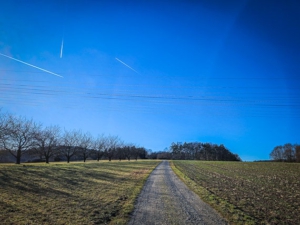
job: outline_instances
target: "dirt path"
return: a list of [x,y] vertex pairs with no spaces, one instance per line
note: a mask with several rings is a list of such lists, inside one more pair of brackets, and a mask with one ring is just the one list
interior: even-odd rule
[[180,180],[174,173],[169,165],[169,161],[163,161],[150,175],[138,199],[131,219],[128,225],[152,224],[176,224],[180,225],[189,224],[227,224],[210,206],[205,203]]

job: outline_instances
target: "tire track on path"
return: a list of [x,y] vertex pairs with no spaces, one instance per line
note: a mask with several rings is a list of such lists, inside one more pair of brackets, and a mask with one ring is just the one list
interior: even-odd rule
[[129,225],[139,225],[143,224],[148,225],[152,225],[156,224],[163,225],[176,224],[180,225],[187,224],[227,224],[227,222],[213,209],[205,203],[180,180],[171,169],[168,161],[163,161],[153,171],[148,178],[142,191],[137,200],[136,206],[131,218]]

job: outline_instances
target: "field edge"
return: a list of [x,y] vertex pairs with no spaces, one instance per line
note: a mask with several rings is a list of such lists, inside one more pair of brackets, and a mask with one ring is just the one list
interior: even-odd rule
[[123,206],[120,213],[121,219],[117,218],[115,218],[109,223],[113,225],[118,224],[128,224],[131,218],[131,216],[134,210],[136,201],[140,194],[148,178],[152,172],[162,161],[157,161],[157,165],[151,170],[150,170],[145,174],[147,174],[144,178],[139,180],[136,184],[136,185],[131,194],[126,202]]
[[200,186],[197,184],[180,170],[181,169],[177,168],[173,161],[169,161],[171,167],[175,174],[194,192],[205,202],[211,206],[213,208],[225,219],[226,219],[229,224],[241,224],[252,225],[260,223],[254,218],[246,214],[234,205],[223,199],[217,196],[204,187]]

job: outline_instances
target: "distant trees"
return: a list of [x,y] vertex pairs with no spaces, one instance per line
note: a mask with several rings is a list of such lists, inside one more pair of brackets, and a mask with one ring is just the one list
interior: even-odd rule
[[285,145],[281,145],[274,147],[274,148],[270,154],[270,158],[275,161],[294,162],[300,162],[300,145],[295,144],[293,145],[290,143],[286,143]]
[[107,144],[107,138],[102,134],[101,136],[97,136],[99,137],[94,141],[93,145],[92,154],[96,156],[97,161],[99,161],[104,155],[106,150]]
[[283,151],[283,146],[276,146],[270,154],[270,158],[273,160],[278,161],[283,161],[284,159],[284,154],[283,156],[284,149]]
[[38,129],[34,132],[32,153],[33,155],[37,155],[40,159],[45,159],[45,163],[49,163],[50,158],[57,154],[57,148],[59,145],[60,132],[60,128],[57,126],[50,126],[43,129]]
[[131,157],[133,153],[133,151],[134,145],[130,144],[126,145],[124,145],[123,148],[124,155],[127,160],[130,161]]
[[52,160],[56,161],[65,160],[69,163],[72,159],[85,161],[89,158],[94,159],[98,161],[103,158],[110,160],[115,159],[120,159],[118,160],[135,158],[136,160],[139,158],[145,159],[147,152],[144,148],[135,146],[134,144],[126,144],[117,136],[104,136],[103,134],[94,139],[92,135],[87,132],[85,133],[80,130],[67,130],[61,131],[59,126],[51,126],[45,127],[23,117],[18,117],[8,113],[3,113],[0,107],[0,162],[11,162],[14,158],[19,165],[23,161],[44,161],[48,163]]
[[208,143],[194,142],[188,143],[184,142],[186,143],[172,143],[170,147],[170,151],[172,155],[172,159],[183,160],[200,160],[221,161],[241,161],[240,157],[236,154],[231,153],[224,145],[220,145]]
[[296,145],[295,148],[295,152],[296,162],[300,162],[300,145]]
[[80,135],[80,131],[72,130],[74,131],[69,131],[65,130],[60,142],[61,144],[58,149],[60,154],[66,157],[68,163],[69,163],[71,158],[78,152],[79,141]]
[[40,126],[32,121],[22,117],[18,117],[11,115],[5,114],[1,114],[1,132],[0,137],[1,145],[3,149],[8,151],[16,160],[16,164],[20,164],[22,155],[31,148],[34,144],[33,139],[34,141],[34,135]]
[[1,112],[1,108],[0,111],[0,140],[2,140],[2,137],[3,139],[6,133],[8,128],[8,123],[9,125],[8,121],[9,121],[8,119],[9,115]]
[[131,149],[131,153],[134,159],[137,160],[138,158],[145,159],[146,157],[147,152],[145,148],[144,147],[140,147],[132,146]]
[[[69,163],[71,160],[83,160],[85,162],[89,157],[98,161],[103,158],[110,160],[117,159],[121,160],[126,159],[129,161],[133,159],[137,160],[138,158],[143,159],[149,158],[158,159],[186,159],[209,160],[227,160],[240,161],[239,157],[233,154],[222,145],[218,145],[206,143],[172,143],[169,152],[167,148],[161,152],[152,152],[151,154],[143,147],[137,146],[133,144],[125,143],[117,136],[107,136],[101,135],[96,139],[89,133],[84,133],[80,130],[64,130],[62,133],[58,126],[53,126],[45,127],[23,117],[18,117],[11,114],[1,112],[0,108],[0,156],[2,161],[11,161],[11,156],[15,159],[17,164],[20,164],[22,160],[39,161],[44,161],[47,163],[54,160],[56,161],[65,160]],[[290,160],[294,160],[297,154],[300,155],[300,150],[293,149],[293,146],[287,146],[284,156]],[[8,158],[7,154],[10,154]]]
[[107,156],[109,161],[111,161],[114,156],[117,155],[117,151],[116,151],[118,147],[121,147],[122,143],[119,137],[117,136],[108,136],[107,138],[105,152],[105,156]]
[[167,160],[172,159],[172,154],[169,152],[164,151],[160,151],[158,152],[157,153],[156,158],[159,159]]
[[79,154],[81,154],[83,158],[84,162],[86,162],[86,159],[89,157],[91,148],[92,148],[94,140],[93,139],[92,135],[89,133],[81,133],[81,131],[78,135],[78,150]]

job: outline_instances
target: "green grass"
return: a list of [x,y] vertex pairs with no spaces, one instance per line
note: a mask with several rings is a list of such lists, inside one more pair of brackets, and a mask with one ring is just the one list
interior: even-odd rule
[[172,161],[171,165],[176,174],[195,192],[205,201],[210,204],[218,211],[232,224],[299,224],[300,218],[300,164],[286,163],[253,163],[231,162],[184,161]]
[[118,162],[120,161],[106,162],[70,163],[57,163],[43,164],[39,163],[18,165],[10,164],[0,164],[0,218],[1,224],[107,224],[126,224],[130,214],[134,207],[134,203],[150,172],[155,168],[159,161],[144,161]]

